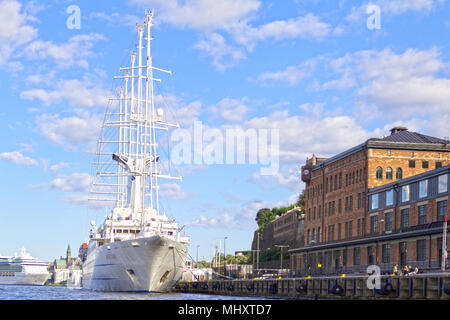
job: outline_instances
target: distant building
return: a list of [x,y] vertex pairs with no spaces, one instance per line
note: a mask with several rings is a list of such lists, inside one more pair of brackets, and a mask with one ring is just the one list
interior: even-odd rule
[[[276,252],[283,250],[283,253],[287,253],[289,249],[297,248],[304,246],[305,239],[304,232],[304,221],[305,216],[300,207],[295,207],[281,216],[278,217],[266,225],[262,232],[255,231],[252,243],[252,251],[255,252],[252,263],[254,267],[265,268],[280,268],[280,262],[275,260],[273,261],[262,262],[259,258],[262,252],[269,250]],[[283,260],[283,268],[287,268],[289,264],[289,260]],[[283,245],[283,248],[278,247]]]
[[68,245],[65,259],[61,256],[59,259],[55,259],[53,263],[50,267],[50,271],[52,274],[52,282],[55,284],[60,284],[65,282],[66,284],[76,286],[81,284],[81,277],[82,271],[81,266],[81,262],[79,258],[73,259],[72,258],[70,245]]

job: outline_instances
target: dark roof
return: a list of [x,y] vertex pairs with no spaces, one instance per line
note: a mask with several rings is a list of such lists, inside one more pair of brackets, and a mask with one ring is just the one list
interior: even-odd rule
[[404,130],[406,131],[400,131],[394,134],[393,134],[381,139],[370,139],[373,140],[386,141],[395,142],[418,143],[431,143],[444,144],[449,142],[445,140],[435,137],[429,136],[422,134]]
[[450,149],[450,142],[447,140],[418,133],[409,131],[403,127],[394,127],[392,133],[392,134],[383,138],[371,138],[356,146],[334,156],[313,166],[313,170],[326,166],[336,161],[358,152],[366,148],[378,148],[382,147],[387,148],[409,149],[413,150],[417,148],[420,149],[431,150]]

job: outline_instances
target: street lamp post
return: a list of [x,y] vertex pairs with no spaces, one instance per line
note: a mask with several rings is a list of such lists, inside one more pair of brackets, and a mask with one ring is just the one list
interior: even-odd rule
[[197,270],[199,268],[198,263],[198,249],[200,245],[197,245],[196,260]]
[[280,249],[280,270],[284,268],[282,266],[283,258],[282,252],[283,248],[288,247],[290,246],[284,245],[274,245],[275,247],[279,247]]
[[442,248],[442,257],[441,270],[444,271],[445,271],[446,267],[447,253],[447,214],[446,212],[444,219],[443,229]]
[[227,237],[224,237],[224,274],[226,277],[226,249],[225,251],[226,247],[225,245]]

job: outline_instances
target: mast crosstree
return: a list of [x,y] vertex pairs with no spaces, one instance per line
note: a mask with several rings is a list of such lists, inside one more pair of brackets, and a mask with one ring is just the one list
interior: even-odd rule
[[167,131],[171,128],[178,128],[180,124],[173,124],[165,121],[164,110],[155,106],[154,81],[161,82],[161,79],[154,78],[154,71],[171,74],[171,71],[154,67],[151,55],[151,32],[153,13],[148,10],[144,24],[137,24],[138,34],[138,44],[136,52],[130,52],[130,66],[118,69],[122,74],[113,78],[122,81],[121,86],[116,92],[116,96],[110,99],[108,111],[105,116],[97,149],[97,160],[94,164],[98,169],[95,173],[96,177],[90,194],[102,194],[103,198],[93,197],[89,200],[104,201],[110,201],[114,203],[115,208],[129,209],[131,220],[140,220],[143,227],[153,215],[160,216],[159,195],[159,178],[181,180],[181,177],[174,177],[168,174],[161,174],[158,164],[159,160],[157,138],[157,130]]

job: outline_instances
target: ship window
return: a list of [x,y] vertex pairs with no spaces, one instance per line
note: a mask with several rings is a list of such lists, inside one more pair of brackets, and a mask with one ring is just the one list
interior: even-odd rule
[[124,233],[128,233],[129,230],[128,229],[124,229],[123,232]]
[[122,230],[120,229],[115,230],[118,232],[116,233],[122,233]]

